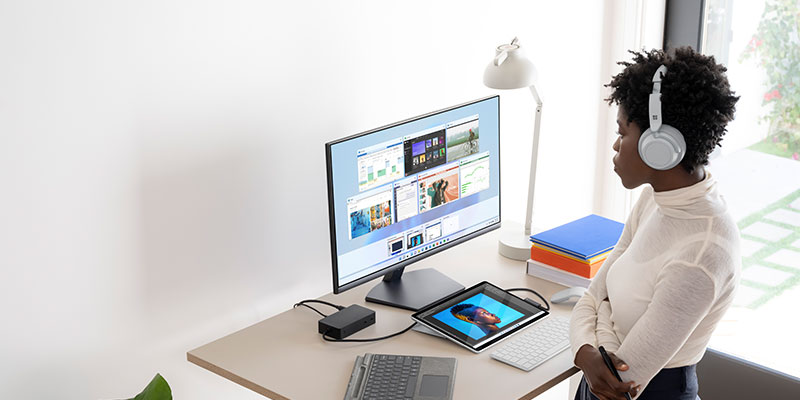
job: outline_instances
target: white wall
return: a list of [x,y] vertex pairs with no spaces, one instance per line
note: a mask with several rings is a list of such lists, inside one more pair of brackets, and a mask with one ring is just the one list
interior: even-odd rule
[[[136,394],[157,371],[164,374],[179,399],[254,398],[258,396],[185,361],[185,351],[287,309],[295,301],[331,291],[323,143],[337,138],[493,93],[480,82],[495,46],[519,36],[539,70],[544,107],[536,204],[541,227],[550,226],[591,212],[599,106],[598,88],[609,79],[599,74],[604,2],[591,1],[284,1],[83,1],[28,0],[0,2],[0,355],[0,398],[51,399],[119,398]],[[533,102],[528,91],[501,92],[504,218],[523,219]]]

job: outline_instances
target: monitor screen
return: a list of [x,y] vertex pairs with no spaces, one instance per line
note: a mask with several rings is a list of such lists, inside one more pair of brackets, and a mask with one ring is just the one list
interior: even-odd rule
[[334,292],[339,292],[423,258],[499,226],[500,220],[499,96],[492,96],[383,127],[326,144]]

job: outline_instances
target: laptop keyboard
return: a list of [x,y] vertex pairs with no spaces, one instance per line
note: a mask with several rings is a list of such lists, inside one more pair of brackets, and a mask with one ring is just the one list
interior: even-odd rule
[[389,355],[383,354],[374,354],[372,359],[368,377],[362,398],[366,400],[376,399],[400,399],[404,400],[413,398],[417,382],[422,357],[414,356]]

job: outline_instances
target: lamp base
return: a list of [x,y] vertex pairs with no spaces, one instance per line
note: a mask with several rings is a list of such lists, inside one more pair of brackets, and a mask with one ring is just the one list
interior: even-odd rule
[[530,259],[531,250],[531,244],[529,236],[525,234],[523,226],[513,223],[504,223],[500,233],[500,238],[498,244],[498,250],[500,255],[514,260],[525,261]]

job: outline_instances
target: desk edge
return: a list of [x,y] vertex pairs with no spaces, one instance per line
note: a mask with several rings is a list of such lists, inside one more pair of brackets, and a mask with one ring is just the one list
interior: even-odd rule
[[187,361],[188,361],[205,369],[220,376],[260,394],[274,400],[290,400],[290,399],[267,389],[255,383],[240,377],[222,368],[215,366],[208,362],[188,352],[187,353]]
[[540,395],[556,385],[567,379],[581,370],[574,366],[568,370],[563,373],[558,375],[539,387],[525,395],[519,398],[522,400],[529,400],[534,398]]

